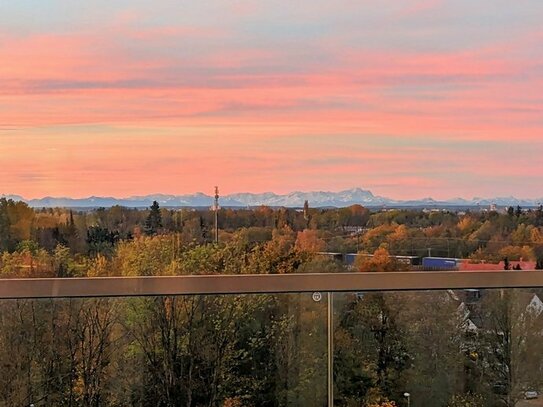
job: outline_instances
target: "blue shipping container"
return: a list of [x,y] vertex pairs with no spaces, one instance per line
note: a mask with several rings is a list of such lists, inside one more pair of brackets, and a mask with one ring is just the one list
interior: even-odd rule
[[459,259],[448,258],[426,257],[422,260],[422,264],[425,269],[436,270],[452,270],[457,269],[459,265]]

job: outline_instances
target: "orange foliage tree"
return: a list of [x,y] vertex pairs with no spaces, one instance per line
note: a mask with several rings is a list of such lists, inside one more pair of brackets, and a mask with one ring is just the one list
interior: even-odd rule
[[374,253],[372,257],[358,256],[355,266],[359,271],[368,272],[379,272],[396,271],[400,269],[399,264],[392,256],[391,258],[389,251],[384,247],[379,247]]
[[318,231],[314,230],[307,229],[301,232],[298,232],[297,237],[295,244],[295,248],[299,251],[303,251],[312,253],[323,252],[326,248],[326,244],[324,240],[318,237]]

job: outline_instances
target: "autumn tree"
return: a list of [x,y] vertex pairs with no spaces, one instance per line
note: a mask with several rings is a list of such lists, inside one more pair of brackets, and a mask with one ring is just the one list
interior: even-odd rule
[[409,367],[410,359],[405,340],[405,333],[398,322],[400,308],[395,303],[395,298],[383,293],[363,293],[359,295],[347,294],[342,302],[343,304],[335,334],[336,359],[335,364],[335,371],[338,405],[342,406],[363,405],[379,402],[384,399],[400,399],[405,385],[405,373]]
[[323,239],[319,238],[318,231],[314,230],[307,229],[301,232],[298,232],[296,240],[295,247],[297,250],[312,253],[316,253],[324,251],[326,248],[326,243]]
[[386,400],[387,401],[382,401],[374,403],[369,404],[368,407],[397,407],[397,405],[394,401],[390,401]]
[[485,400],[481,395],[468,393],[463,395],[457,395],[453,396],[447,405],[447,407],[485,407]]
[[404,344],[411,358],[409,368],[405,373],[406,387],[412,395],[412,404],[422,406],[437,405],[444,406],[452,395],[462,391],[463,387],[459,378],[464,375],[463,356],[461,352],[463,331],[462,326],[463,321],[457,312],[458,304],[449,292],[442,291],[389,294],[391,306],[399,307],[397,323],[404,334]]
[[368,272],[377,272],[396,271],[400,269],[399,263],[393,258],[385,247],[380,247],[374,252],[373,256],[365,256],[360,253],[356,261],[355,266],[359,271]]
[[528,290],[514,289],[504,289],[500,290],[487,290],[480,306],[480,317],[484,324],[478,339],[478,352],[481,362],[483,379],[477,393],[487,394],[487,398],[499,401],[503,406],[513,407],[523,396],[523,391],[534,388],[538,388],[542,385],[541,376],[543,369],[543,359],[539,356],[543,352],[540,334],[543,328],[540,308],[534,305],[534,293]]
[[0,198],[0,251],[10,250],[14,250],[17,244],[22,241],[31,239],[32,225],[35,215],[35,211],[23,202],[16,202],[10,199]]

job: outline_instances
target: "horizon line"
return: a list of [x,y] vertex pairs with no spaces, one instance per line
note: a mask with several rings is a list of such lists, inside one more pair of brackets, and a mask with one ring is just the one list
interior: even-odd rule
[[[259,195],[272,194],[279,197],[283,197],[295,194],[309,194],[314,193],[337,194],[346,192],[359,191],[370,193],[373,197],[398,202],[404,202],[430,200],[446,203],[453,200],[463,200],[468,201],[500,199],[513,199],[521,201],[543,201],[543,192],[542,196],[526,197],[520,197],[513,195],[476,196],[470,197],[459,196],[437,199],[430,196],[425,196],[414,198],[398,199],[374,194],[371,190],[360,187],[352,187],[352,188],[336,190],[302,190],[300,189],[284,193],[278,193],[270,190],[262,192],[251,192],[247,191],[228,193],[220,196],[223,198],[244,194],[253,195]],[[86,196],[59,196],[49,195],[32,198],[28,198],[21,194],[13,193],[4,193],[0,194],[0,198],[16,197],[21,199],[26,202],[48,199],[58,199],[77,200],[100,199],[133,200],[140,198],[144,199],[155,196],[176,197],[185,197],[198,195],[202,195],[206,197],[213,198],[213,194],[200,191],[185,193],[171,193],[161,192],[132,194],[128,196],[120,197],[119,196],[94,194]]]

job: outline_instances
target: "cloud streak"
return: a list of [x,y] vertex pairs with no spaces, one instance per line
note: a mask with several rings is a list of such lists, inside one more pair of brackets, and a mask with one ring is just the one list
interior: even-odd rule
[[[102,9],[90,11],[86,24],[80,7],[66,4],[67,19],[45,13],[41,25],[30,21],[16,27],[6,22],[0,38],[0,164],[11,169],[0,181],[0,191],[33,196],[73,193],[79,195],[160,192],[190,192],[218,182],[233,190],[338,189],[355,185],[377,188],[376,193],[401,197],[419,196],[417,188],[445,197],[472,194],[484,185],[489,196],[503,188],[500,177],[516,180],[507,187],[523,196],[539,196],[543,191],[534,189],[532,173],[543,171],[543,164],[531,151],[543,148],[543,101],[539,90],[543,88],[543,40],[534,15],[543,11],[535,2],[531,14],[519,6],[504,24],[505,9],[497,7],[486,18],[479,5],[462,9],[442,1],[384,2],[381,8],[349,0],[332,9],[318,0],[310,9],[296,6],[286,11],[273,1],[260,3],[240,2],[233,10],[231,2],[218,2],[216,11],[199,5],[177,8],[174,2],[163,0],[155,11],[141,1],[126,7],[104,4]],[[481,18],[480,35],[469,37],[462,33],[474,31],[472,17]],[[7,15],[20,16],[29,12],[9,5]],[[149,176],[149,168],[156,168],[162,182]],[[503,162],[519,165],[506,174]],[[377,140],[392,140],[387,146],[378,146]],[[211,163],[222,169],[219,180]],[[491,148],[477,147],[486,142]]]

